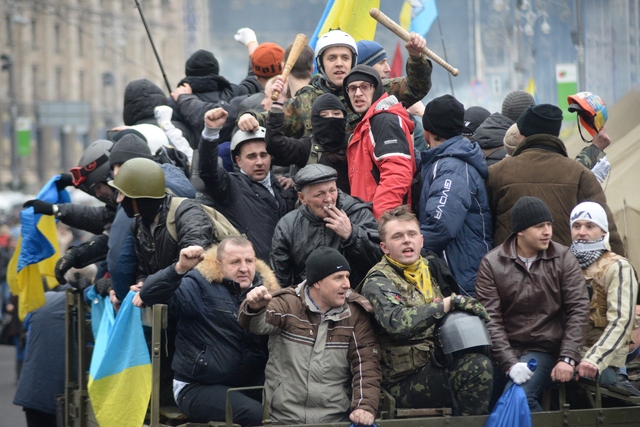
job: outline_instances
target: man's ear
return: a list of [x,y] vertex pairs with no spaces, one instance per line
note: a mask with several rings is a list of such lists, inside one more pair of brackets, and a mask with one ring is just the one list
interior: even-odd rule
[[305,201],[304,194],[300,191],[297,192],[297,193],[299,200],[302,205],[307,205],[307,202]]
[[240,159],[240,156],[234,156],[235,163],[238,164]]
[[384,242],[380,242],[380,246],[384,254],[388,255],[389,253],[389,251]]

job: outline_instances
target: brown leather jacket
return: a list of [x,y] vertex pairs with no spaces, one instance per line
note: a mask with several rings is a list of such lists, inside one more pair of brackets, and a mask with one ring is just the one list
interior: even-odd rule
[[499,364],[502,371],[506,373],[511,366],[518,362],[518,357],[530,351],[540,351],[560,357],[570,357],[579,362],[582,347],[585,343],[588,325],[589,301],[585,280],[577,260],[568,247],[551,242],[547,250],[541,252],[528,271],[516,252],[516,235],[511,235],[503,244],[493,249],[481,260],[476,285],[476,296],[486,309],[491,318],[488,327],[492,340],[492,356]]

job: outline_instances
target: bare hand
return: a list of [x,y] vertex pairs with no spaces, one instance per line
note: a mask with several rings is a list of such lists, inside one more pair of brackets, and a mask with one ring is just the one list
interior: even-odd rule
[[239,118],[238,123],[238,127],[241,131],[248,132],[253,132],[257,131],[259,127],[259,123],[257,119],[250,114],[245,113]]
[[146,305],[142,300],[140,296],[140,293],[136,293],[132,301],[132,304],[137,307],[142,308],[146,307]]
[[172,92],[171,93],[171,97],[177,102],[178,99],[180,95],[185,94],[192,94],[192,90],[189,84],[187,83],[183,83],[182,85],[177,88]]
[[272,90],[273,92],[278,91],[278,97],[277,102],[284,103],[287,99],[286,93],[288,88],[288,79],[283,81],[282,76],[278,76],[274,82],[272,86]]
[[116,312],[120,309],[121,303],[122,302],[118,299],[114,290],[110,290],[109,293],[110,301],[112,304]]
[[175,266],[175,271],[179,274],[184,274],[196,266],[202,261],[204,260],[204,249],[200,246],[193,245],[185,248],[181,250],[179,255],[179,259]]
[[204,118],[205,126],[209,128],[222,128],[228,116],[228,112],[221,107],[209,110],[205,113]]
[[325,211],[330,215],[322,219],[327,223],[326,226],[333,231],[344,240],[348,239],[352,232],[352,225],[350,220],[346,213],[342,210],[338,209],[335,205],[331,205],[324,207]]
[[612,142],[606,130],[607,129],[602,128],[600,131],[593,136],[593,140],[592,142],[596,147],[602,151],[604,151],[611,143]]
[[418,57],[422,55],[422,50],[426,45],[426,40],[421,36],[415,32],[411,32],[411,40],[405,43],[405,47],[407,50],[410,56]]
[[592,378],[596,378],[596,377],[598,373],[598,369],[596,366],[589,362],[585,360],[584,360],[579,363],[577,368],[579,377]]
[[130,291],[137,292],[139,292],[142,287],[144,283],[141,281],[136,284],[130,286]]
[[558,382],[567,382],[571,380],[573,376],[574,372],[574,367],[567,363],[563,361],[559,361],[552,370],[551,375],[551,380]]
[[113,127],[112,129],[109,129],[113,132],[118,132],[127,129],[129,129],[131,126],[122,125],[122,126]]
[[375,416],[369,412],[363,409],[356,409],[351,413],[349,417],[353,424],[363,426],[369,426],[373,424]]
[[291,189],[294,185],[294,180],[281,175],[276,177],[281,186],[286,190]]
[[246,297],[247,302],[250,308],[254,311],[259,311],[268,305],[272,297],[268,290],[265,286],[258,286],[249,292]]

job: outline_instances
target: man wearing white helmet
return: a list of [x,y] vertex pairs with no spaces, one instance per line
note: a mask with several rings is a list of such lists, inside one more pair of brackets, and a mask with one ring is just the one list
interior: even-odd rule
[[[356,65],[358,52],[355,40],[348,34],[340,30],[330,30],[318,39],[315,50],[317,68],[319,74],[313,77],[309,85],[301,89],[298,95],[286,102],[283,107],[285,117],[284,134],[290,136],[311,135],[311,108],[314,100],[323,93],[332,93],[340,97],[347,110],[347,132],[351,132],[359,120],[359,115],[346,105],[342,87],[343,80],[352,68]],[[406,66],[408,76],[392,79],[383,79],[383,90],[407,105],[412,105],[423,98],[430,91],[432,66],[421,51],[426,45],[425,38],[415,33],[411,33],[411,40],[405,44],[409,57]],[[248,112],[239,117],[238,124],[239,129],[245,131],[253,131],[266,123],[266,113]]]
[[577,367],[579,375],[590,378],[598,377],[602,386],[625,389],[635,396],[640,396],[640,392],[631,385],[621,369],[625,366],[635,322],[635,310],[638,292],[638,284],[636,272],[627,259],[611,251],[608,240],[608,222],[606,213],[602,206],[594,202],[584,202],[577,205],[571,213],[570,220],[572,241],[571,250],[577,258],[591,294],[586,350],[581,361]]
[[294,208],[297,197],[292,187],[293,183],[290,179],[277,178],[270,173],[271,158],[266,149],[265,136],[265,129],[261,127],[255,132],[238,131],[233,137],[230,148],[233,159],[238,165],[240,172],[228,172],[218,164],[219,133],[229,113],[222,108],[215,108],[207,112],[204,116],[205,129],[199,146],[200,176],[205,185],[205,193],[212,198],[214,207],[226,217],[253,245],[258,259],[269,260],[273,234],[278,221],[286,214]]

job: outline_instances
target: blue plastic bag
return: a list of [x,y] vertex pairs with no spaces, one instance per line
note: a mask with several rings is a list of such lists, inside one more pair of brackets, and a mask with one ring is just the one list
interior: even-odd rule
[[[514,383],[505,391],[496,404],[484,427],[532,427],[531,415],[526,395],[522,387]],[[528,368],[534,372],[537,367],[537,361],[532,358],[528,363]]]

